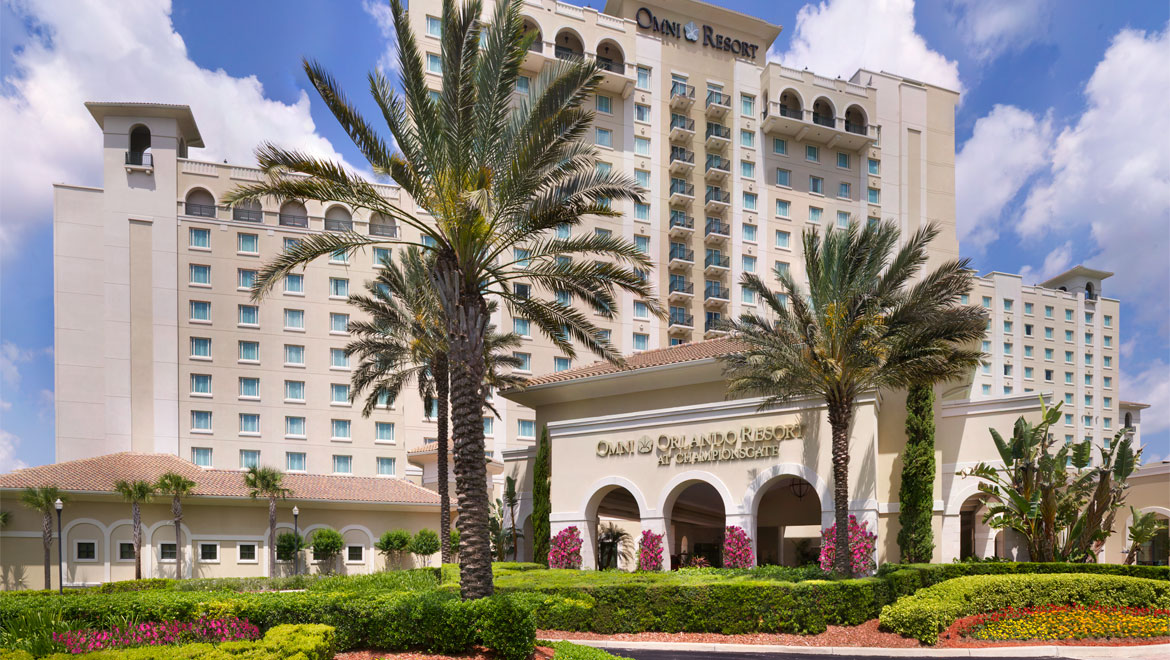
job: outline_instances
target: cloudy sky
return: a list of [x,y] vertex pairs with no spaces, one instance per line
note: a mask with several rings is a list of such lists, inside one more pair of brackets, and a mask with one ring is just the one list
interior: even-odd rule
[[[1021,272],[1030,284],[1081,262],[1116,274],[1104,283],[1104,294],[1122,300],[1122,398],[1153,404],[1142,416],[1148,458],[1168,456],[1170,448],[1170,8],[1164,0],[1123,2],[1032,0],[832,0],[814,3],[768,0],[716,0],[720,4],[785,26],[768,56],[787,65],[848,78],[858,67],[887,70],[963,91],[957,119],[958,215],[962,251],[983,271]],[[206,143],[201,159],[248,162],[258,141],[269,140],[360,164],[360,156],[311,93],[298,63],[305,55],[321,60],[359,97],[368,69],[390,65],[386,9],[372,0],[240,2],[233,0],[133,0],[0,0],[0,358],[0,471],[53,460],[53,368],[51,183],[100,184],[100,132],[81,104],[88,100],[130,100],[189,104],[196,116]]]

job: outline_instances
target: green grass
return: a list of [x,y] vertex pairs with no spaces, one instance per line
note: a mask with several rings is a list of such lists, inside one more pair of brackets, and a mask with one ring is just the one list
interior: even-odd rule
[[538,641],[536,645],[554,648],[556,660],[633,660],[626,657],[613,655],[601,649],[564,641],[551,643]]

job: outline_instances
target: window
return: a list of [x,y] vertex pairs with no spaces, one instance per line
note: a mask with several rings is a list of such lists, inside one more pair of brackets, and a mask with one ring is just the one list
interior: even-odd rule
[[1112,356],[1103,356],[1103,367],[1108,368],[1112,367]]
[[741,301],[745,304],[756,304],[756,294],[755,290],[745,287],[741,287]]
[[377,457],[376,464],[377,474],[381,476],[395,476],[396,472],[396,459],[393,457]]
[[259,434],[260,430],[260,418],[259,414],[251,413],[239,413],[239,432],[241,435],[248,434]]
[[789,263],[781,261],[776,261],[774,265],[774,270],[781,275],[787,276],[789,272]]
[[791,171],[787,169],[777,168],[776,171],[776,185],[782,187],[788,188],[790,185]]
[[484,432],[485,436],[494,436],[494,417],[489,416],[485,416],[483,419],[483,424]]
[[349,384],[331,384],[331,404],[338,404],[349,405]]
[[1027,367],[1027,365],[1024,369],[1024,377],[1027,379],[1032,379],[1034,376],[1034,371],[1033,367]]
[[285,416],[285,437],[304,438],[306,435],[306,422],[305,417],[299,416]]
[[608,96],[598,94],[596,97],[596,111],[607,114],[612,114],[612,98]]
[[258,326],[258,307],[254,305],[242,305],[238,305],[238,324],[243,325]]
[[1003,302],[1003,308],[1005,312],[1011,312],[1013,309],[1013,301],[1010,299],[1003,299],[1002,304]]
[[189,317],[191,321],[198,321],[211,322],[211,309],[210,302],[202,301],[197,301],[191,300],[189,306]]
[[237,269],[237,290],[250,290],[255,282],[257,271],[250,269]]
[[1024,324],[1024,335],[1029,337],[1033,335],[1033,329],[1034,329],[1032,324]]
[[1093,399],[1092,395],[1088,394],[1087,393],[1084,397],[1085,406],[1087,407],[1091,407]]
[[1034,307],[1033,303],[1029,302],[1024,302],[1024,315],[1032,315]]
[[284,397],[285,401],[302,402],[305,400],[305,385],[304,381],[285,380],[284,383]]
[[[634,173],[636,182],[638,186],[648,189],[650,186],[650,172],[646,170],[635,169]],[[567,236],[563,237],[567,239]]]
[[1102,404],[1103,408],[1108,409],[1112,408],[1112,397],[1103,397]]
[[525,438],[535,438],[535,420],[522,420],[518,420],[518,429],[517,436]]
[[1071,330],[1066,330],[1065,333],[1065,341],[1068,342],[1073,342],[1074,340],[1073,331]]
[[643,320],[649,318],[648,308],[644,302],[638,301],[634,301],[633,314],[633,318]]
[[1003,321],[1003,331],[1006,333],[1012,333],[1013,325],[1012,321]]
[[212,464],[212,449],[208,448],[192,447],[192,461],[195,465],[203,467],[210,467]]
[[1045,327],[1044,336],[1045,334],[1045,339],[1051,340],[1054,339],[1054,332],[1053,328],[1049,327]]
[[1073,361],[1073,351],[1064,351],[1064,359],[1065,363],[1071,364]]
[[201,285],[210,286],[211,272],[209,266],[205,265],[189,264],[189,283],[193,285]]
[[612,232],[610,229],[600,228],[595,228],[594,232],[596,236],[604,238],[609,238],[612,236]]
[[747,148],[754,148],[754,140],[755,134],[753,130],[741,129],[740,134],[741,138],[740,142],[742,147]]
[[514,283],[513,286],[515,295],[520,298],[527,299],[531,296],[531,288],[529,284],[523,283]]
[[349,315],[341,313],[330,313],[330,329],[331,333],[348,333],[348,327]]
[[775,247],[780,248],[789,248],[790,244],[790,233],[786,231],[778,230],[775,233]]
[[634,238],[635,247],[644,254],[649,254],[650,250],[650,237],[643,235],[635,235]]
[[1069,322],[1073,321],[1073,310],[1069,309],[1065,309],[1065,320]]
[[1104,315],[1103,320],[1104,327],[1108,328],[1112,328],[1113,317],[1110,315]]
[[514,327],[512,332],[523,337],[531,337],[531,323],[529,319],[521,318],[514,318],[513,323]]
[[290,274],[285,276],[284,283],[284,292],[287,294],[304,294],[304,288],[303,275],[297,274]]
[[790,218],[790,202],[786,200],[776,200],[776,216],[784,219]]
[[851,187],[849,183],[845,182],[839,183],[837,197],[843,199],[850,199],[851,191]]
[[635,121],[647,123],[650,123],[651,110],[650,106],[642,104],[635,103],[634,107],[635,111]]
[[870,158],[872,159],[868,159],[868,171],[870,175],[876,176],[880,175],[880,161]]
[[741,94],[741,115],[750,117],[754,116],[754,109],[755,97],[751,95]]
[[1054,359],[1054,349],[1050,348],[1045,348],[1044,355],[1045,353],[1045,360],[1050,361]]
[[992,300],[991,297],[983,296],[981,301],[982,307],[986,309],[990,309]]
[[781,138],[773,138],[772,144],[773,146],[773,153],[779,155],[787,155],[788,153],[786,140]]
[[824,195],[824,182],[823,178],[814,176],[809,176],[809,192],[813,194]]
[[193,410],[191,413],[191,429],[194,431],[205,431],[210,432],[212,429],[212,413],[209,411],[197,411]]
[[1113,380],[1111,376],[1104,376],[1102,379],[1103,387],[1110,389],[1112,388],[1112,380]]
[[650,146],[651,142],[649,138],[639,137],[641,136],[635,136],[634,141],[634,150],[636,155],[640,156],[649,157],[650,155]]
[[199,554],[200,562],[213,563],[219,563],[219,543],[208,543],[204,542],[199,544]]
[[744,210],[755,211],[757,210],[757,194],[748,192],[743,192],[743,206]]
[[867,188],[867,196],[869,204],[880,204],[880,190],[875,188]]
[[1064,380],[1065,384],[1072,384],[1073,382],[1073,373],[1071,372],[1065,372],[1064,375]]
[[1054,371],[1051,369],[1044,369],[1044,380],[1047,382],[1052,382],[1054,377]]
[[570,238],[571,232],[569,226],[566,224],[557,224],[555,230],[555,234],[558,239],[566,239]]
[[990,395],[991,393],[991,385],[989,384],[983,384],[981,388],[982,394],[985,395]]
[[839,168],[848,169],[850,166],[850,159],[849,154],[841,152],[837,152],[837,167]]
[[350,361],[349,357],[346,353],[345,349],[339,348],[330,348],[330,364],[331,368],[340,369],[348,369],[350,366]]
[[748,224],[746,223],[742,225],[742,232],[743,240],[747,242],[756,242],[757,226],[753,224]]
[[287,330],[304,330],[304,311],[295,309],[284,309],[284,328]]
[[260,455],[260,450],[240,450],[240,466],[242,469],[246,469],[259,467]]
[[442,31],[441,33],[442,24],[440,19],[429,15],[426,18],[426,35],[434,37],[441,37]]
[[642,351],[648,350],[648,345],[649,335],[641,333],[633,333],[633,350]]
[[651,71],[649,67],[639,66],[637,68],[637,81],[636,85],[638,89],[649,90],[651,85]]
[[597,128],[595,130],[595,141],[598,146],[612,148],[612,133],[611,129]]
[[1045,306],[1045,318],[1053,318],[1054,307],[1050,306]]
[[190,337],[190,357],[195,358],[211,358],[211,338]]
[[969,295],[967,294],[961,294],[960,297],[960,301],[961,305],[968,305],[969,303]]
[[441,74],[442,72],[442,63],[441,58],[439,55],[432,53],[426,53],[426,65],[428,73]]
[[742,270],[747,273],[754,273],[756,269],[757,258],[755,256],[745,255],[742,258]]
[[1008,385],[1003,386],[1003,391],[1005,395],[1009,395],[1013,393],[1013,387]]
[[285,345],[284,350],[284,361],[286,365],[305,366],[304,354],[305,356],[304,346],[298,345]]
[[360,563],[364,561],[363,557],[364,555],[364,547],[359,545],[351,545],[346,547],[346,563]]
[[741,177],[754,178],[755,176],[755,163],[747,160],[741,160]]
[[375,267],[379,267],[384,263],[391,259],[391,252],[390,248],[376,247],[373,250],[373,260]]
[[811,145],[806,145],[806,160],[812,162],[819,162],[819,147]]
[[1009,356],[1012,354],[1013,344],[1006,342],[1003,344],[1004,354]]
[[212,396],[212,383],[210,375],[202,374],[191,374],[191,382],[190,389],[192,395],[201,396]]
[[515,87],[517,92],[523,95],[528,95],[530,91],[531,82],[529,77],[520,75],[522,76],[517,76]]
[[512,354],[518,361],[517,371],[531,372],[531,353],[515,352]]
[[177,558],[177,547],[175,543],[161,543],[159,549],[160,561],[167,562],[174,562]]
[[333,419],[331,422],[331,438],[335,440],[351,440],[351,424],[349,420],[337,419]]
[[238,557],[238,562],[243,563],[257,563],[256,544],[252,543],[241,543],[237,545]]
[[1093,342],[1093,337],[1092,333],[1090,333],[1086,332],[1085,334],[1084,332],[1084,343],[1087,344],[1092,344]]
[[283,249],[286,251],[299,245],[302,243],[301,239],[294,238],[290,237],[285,237],[283,240]]
[[193,248],[210,249],[210,230],[203,228],[190,228],[189,233],[189,247]]
[[121,561],[132,561],[135,557],[135,545],[131,542],[119,542],[119,552],[118,559]]
[[258,243],[258,237],[256,234],[244,233],[237,233],[237,252],[244,254],[259,254]]
[[1106,348],[1112,348],[1112,336],[1106,335],[1103,338],[1103,346]]
[[375,442],[386,444],[395,444],[395,426],[393,422],[375,422]]
[[96,561],[96,542],[92,541],[77,541],[75,544],[75,561]]
[[809,206],[809,212],[808,221],[810,222],[819,224],[822,221],[823,209],[816,207]]
[[1025,345],[1024,349],[1024,353],[1025,357],[1034,357],[1033,353],[1034,351],[1033,346],[1029,345]]
[[988,340],[983,340],[982,343],[981,349],[983,353],[990,353],[991,349],[991,342]]
[[260,382],[259,378],[253,377],[240,377],[238,382],[239,388],[239,397],[244,398],[249,398],[258,399],[260,396]]
[[848,228],[850,220],[850,214],[845,211],[837,211],[837,226],[840,228]]
[[329,289],[331,297],[342,298],[348,297],[349,287],[349,280],[344,278],[331,278],[329,280]]
[[559,357],[554,357],[554,371],[559,372],[569,370],[571,365],[571,360],[567,357],[561,357],[557,356]]
[[333,455],[333,473],[338,474],[352,474],[352,456],[348,455]]
[[1008,364],[1007,364],[1003,366],[1003,375],[1006,376],[1011,376],[1012,374],[1012,365]]

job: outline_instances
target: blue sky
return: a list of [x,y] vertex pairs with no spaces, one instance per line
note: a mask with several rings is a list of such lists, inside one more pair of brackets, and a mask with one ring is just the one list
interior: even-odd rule
[[[1104,285],[1104,295],[1121,298],[1122,398],[1153,404],[1142,417],[1148,457],[1170,455],[1170,127],[1170,43],[1167,32],[1170,7],[1162,0],[1117,3],[1020,0],[828,0],[819,3],[720,0],[720,4],[785,26],[768,57],[829,76],[848,76],[859,67],[882,69],[963,90],[956,125],[958,211],[962,249],[980,271],[1022,272],[1030,284],[1081,262],[1117,273]],[[364,95],[366,71],[389,62],[385,9],[367,2],[190,0],[108,3],[95,0],[2,0],[0,4],[0,328],[0,471],[53,461],[53,429],[51,183],[60,181],[100,186],[98,129],[81,105],[84,100],[160,101],[192,105],[208,145],[201,157],[248,162],[252,146],[266,139],[360,164],[360,156],[308,88],[299,60],[306,56],[324,61],[356,99]]]

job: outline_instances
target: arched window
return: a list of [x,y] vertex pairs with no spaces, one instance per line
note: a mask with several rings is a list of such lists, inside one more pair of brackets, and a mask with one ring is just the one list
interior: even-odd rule
[[583,43],[579,37],[573,32],[569,30],[563,30],[556,35],[555,50],[555,55],[558,59],[581,58],[584,56],[584,50]]
[[369,226],[369,234],[373,236],[398,237],[398,228],[393,219],[387,218],[376,212],[370,215]]
[[137,125],[131,130],[129,138],[129,150],[127,153],[127,165],[152,166],[153,164],[150,152],[151,144],[151,134],[149,128],[144,125]]
[[202,188],[194,188],[187,194],[185,202],[185,211],[186,215],[212,218],[216,217],[216,207],[213,195],[208,191]]
[[828,127],[835,127],[836,118],[834,109],[831,103],[826,98],[822,97],[816,100],[813,105],[813,123]]
[[803,119],[803,106],[801,98],[795,90],[787,89],[781,93],[779,99],[781,116],[796,119]]
[[867,133],[867,120],[863,109],[859,106],[853,105],[846,110],[845,117],[845,130],[849,132],[864,135]]
[[1132,429],[1133,427],[1132,412],[1126,412],[1124,418],[1124,427],[1127,429]]
[[233,220],[239,221],[256,222],[262,222],[263,218],[263,214],[260,202],[256,200],[251,200],[240,203],[233,208]]
[[284,203],[280,208],[278,221],[280,225],[285,226],[300,227],[304,228],[308,227],[308,218],[307,211],[304,205],[296,201],[290,201]]
[[1091,300],[1096,299],[1096,295],[1094,287],[1092,282],[1087,282],[1085,286],[1086,298]]
[[529,48],[530,52],[543,53],[543,36],[537,23],[532,19],[525,17],[523,21],[523,30],[526,36],[536,33],[534,39]]
[[601,68],[614,73],[624,74],[625,70],[624,56],[622,50],[613,40],[605,39],[598,44],[597,51],[597,59],[598,63]]
[[326,211],[325,218],[325,229],[328,231],[351,231],[353,226],[351,213],[342,206],[336,205],[331,207]]

